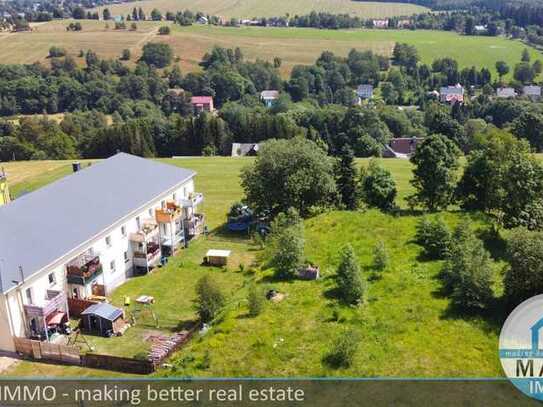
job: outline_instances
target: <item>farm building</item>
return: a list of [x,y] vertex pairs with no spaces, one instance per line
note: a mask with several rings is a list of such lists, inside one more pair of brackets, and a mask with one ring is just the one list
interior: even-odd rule
[[34,334],[41,336],[50,317],[66,310],[70,303],[100,295],[107,295],[134,275],[136,267],[148,269],[156,265],[157,257],[171,253],[191,237],[188,225],[198,216],[197,212],[204,196],[194,191],[194,171],[149,160],[123,153],[119,153],[110,158],[82,169],[75,164],[73,174],[17,199],[6,205],[0,207],[0,318],[0,351],[15,351],[13,337],[28,337]]
[[233,143],[232,146],[232,151],[231,156],[234,157],[251,156],[255,156],[258,154],[259,148],[259,144],[255,143]]
[[418,138],[414,137],[412,138],[393,138],[388,145],[386,145],[383,153],[383,157],[388,158],[409,158],[415,151],[418,144],[422,142],[423,138]]
[[463,103],[464,99],[464,88],[460,84],[456,84],[458,85],[452,86],[442,87],[439,92],[440,96],[440,101],[443,103],[447,103],[452,104],[457,103]]
[[193,96],[191,99],[191,103],[193,107],[195,113],[208,112],[214,112],[213,98],[209,96]]
[[275,90],[266,90],[262,91],[260,96],[266,107],[272,107],[275,100],[277,100],[279,96],[279,91]]

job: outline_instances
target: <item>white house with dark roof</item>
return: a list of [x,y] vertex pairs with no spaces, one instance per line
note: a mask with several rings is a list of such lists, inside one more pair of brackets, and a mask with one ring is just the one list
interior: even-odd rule
[[265,90],[261,92],[260,97],[261,99],[267,107],[272,107],[274,103],[279,97],[279,91],[275,90]]
[[198,206],[203,200],[202,194],[194,192],[194,171],[126,154],[120,153],[19,198],[0,208],[0,333],[0,350],[14,351],[13,337],[32,337],[47,338],[46,326],[68,316],[68,298],[87,299],[97,294],[106,295],[138,272],[146,272],[160,261],[161,256],[170,254],[187,239],[203,227],[203,215],[197,213]]
[[533,99],[540,99],[542,95],[542,90],[541,86],[531,85],[527,86],[523,86],[523,96]]
[[497,97],[500,98],[513,98],[517,97],[517,93],[515,89],[511,87],[501,87],[497,89]]

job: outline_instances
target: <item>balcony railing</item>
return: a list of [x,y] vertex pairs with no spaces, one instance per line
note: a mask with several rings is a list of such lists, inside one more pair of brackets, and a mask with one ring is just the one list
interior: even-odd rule
[[98,255],[94,255],[84,254],[67,264],[67,282],[71,284],[86,285],[87,283],[92,281],[104,271]]
[[159,223],[169,223],[175,220],[180,218],[182,214],[182,211],[180,206],[173,202],[167,202],[165,209],[157,209],[155,214],[156,216],[156,221]]
[[27,317],[31,318],[36,317],[46,317],[56,310],[62,309],[66,309],[66,295],[63,291],[47,290],[46,296],[41,303],[28,305],[24,305],[25,312]]
[[203,230],[205,222],[205,218],[204,214],[197,213],[185,221],[186,228],[189,235],[194,236],[199,234],[203,232]]
[[154,245],[148,248],[147,253],[143,252],[134,252],[134,265],[138,267],[153,267],[157,265],[160,261],[161,255],[160,247],[158,245]]
[[191,193],[187,199],[184,199],[180,200],[180,202],[183,208],[191,208],[195,207],[199,205],[203,202],[204,198],[203,194],[201,193]]
[[156,239],[159,235],[159,231],[158,224],[153,220],[146,220],[140,230],[139,232],[131,233],[129,237],[131,241],[139,243],[144,243],[152,241]]

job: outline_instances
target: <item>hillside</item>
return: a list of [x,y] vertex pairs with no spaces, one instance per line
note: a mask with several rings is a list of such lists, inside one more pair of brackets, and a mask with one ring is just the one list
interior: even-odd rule
[[[164,13],[168,11],[174,12],[187,9],[194,11],[200,11],[212,15],[216,15],[229,18],[276,17],[286,15],[305,14],[312,10],[337,13],[347,13],[366,18],[379,18],[397,16],[405,16],[429,11],[424,7],[400,2],[396,3],[360,2],[349,0],[301,0],[294,2],[286,0],[265,1],[261,0],[198,0],[194,1],[184,0],[144,0],[107,6],[114,15],[125,15],[130,13],[134,7],[141,7],[148,15],[155,7]],[[95,9],[101,12],[105,6]]]

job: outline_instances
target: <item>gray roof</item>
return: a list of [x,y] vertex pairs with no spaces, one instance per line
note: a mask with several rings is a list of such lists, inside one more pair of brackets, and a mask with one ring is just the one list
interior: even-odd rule
[[268,99],[274,100],[278,98],[279,96],[279,91],[275,90],[265,90],[261,92],[261,98],[265,100]]
[[124,314],[123,313],[122,309],[115,307],[108,303],[99,303],[92,305],[84,310],[80,315],[94,315],[99,317],[110,321],[114,321]]
[[8,204],[0,207],[0,275],[1,291],[5,292],[15,286],[13,280],[20,281],[19,267],[23,268],[25,278],[29,277],[76,249],[126,216],[144,206],[163,193],[188,180],[195,175],[194,171],[169,165],[123,153],[119,153],[109,158],[19,198]]
[[509,97],[513,97],[517,96],[517,94],[514,88],[509,87],[505,87],[503,88],[498,88],[497,91],[497,96],[500,97],[505,97],[505,98]]
[[541,96],[541,86],[529,85],[523,87],[523,91],[524,95],[537,96]]
[[441,95],[463,95],[464,93],[464,89],[462,86],[456,85],[458,86],[453,86],[441,87],[440,91]]

